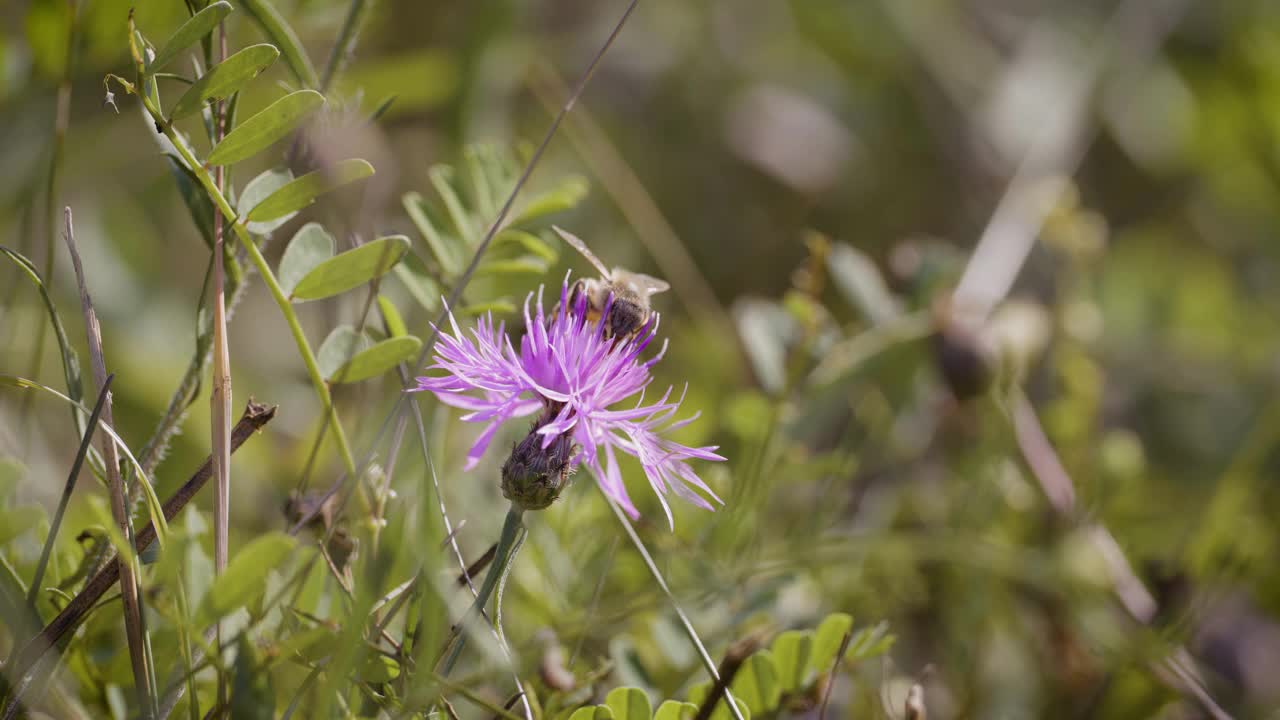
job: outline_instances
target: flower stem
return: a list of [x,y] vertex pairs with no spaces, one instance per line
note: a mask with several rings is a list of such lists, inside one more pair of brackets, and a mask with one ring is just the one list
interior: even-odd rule
[[443,659],[437,665],[437,674],[446,677],[450,673],[466,643],[467,636],[463,629],[475,613],[483,614],[483,610],[494,590],[500,583],[504,583],[507,575],[513,565],[518,550],[522,543],[525,530],[522,520],[523,510],[513,504],[509,510],[503,525],[494,560],[490,566],[474,601],[462,618],[453,628]]

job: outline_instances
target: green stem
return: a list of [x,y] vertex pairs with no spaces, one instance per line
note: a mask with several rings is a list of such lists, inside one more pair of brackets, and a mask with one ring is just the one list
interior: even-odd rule
[[453,630],[444,659],[437,665],[438,675],[448,677],[466,643],[465,627],[473,615],[482,612],[494,590],[505,579],[513,564],[524,530],[522,519],[523,511],[513,504],[509,510],[503,525],[496,553],[473,603]]
[[372,4],[369,0],[352,0],[336,43],[331,51],[320,82],[320,92],[327,93],[340,72],[347,58],[353,50],[356,38]]
[[316,357],[307,340],[300,322],[289,299],[283,291],[272,270],[248,231],[217,186],[204,165],[198,161],[184,139],[175,132],[158,107],[145,95],[137,92],[134,86],[120,78],[112,77],[130,92],[135,92],[154,121],[172,143],[182,159],[194,173],[209,197],[228,222],[258,271],[287,323],[316,393],[333,428],[334,435],[346,471],[353,482],[358,481],[356,464],[345,433],[337,415],[329,388],[322,375]]

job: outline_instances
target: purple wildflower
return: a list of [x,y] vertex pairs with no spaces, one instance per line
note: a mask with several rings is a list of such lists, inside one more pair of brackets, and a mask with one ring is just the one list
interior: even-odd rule
[[[673,421],[684,395],[673,401],[670,387],[656,403],[644,405],[644,392],[652,380],[650,369],[664,354],[666,346],[647,361],[639,357],[656,335],[657,313],[629,340],[604,337],[608,306],[598,322],[589,322],[585,293],[571,299],[567,275],[561,290],[559,307],[549,318],[544,311],[541,287],[537,293],[536,314],[530,315],[531,293],[524,306],[526,333],[517,352],[505,332],[505,323],[495,326],[491,314],[480,318],[468,338],[450,312],[451,333],[441,333],[433,369],[446,371],[444,375],[418,378],[416,391],[429,390],[445,403],[468,411],[463,421],[488,423],[467,455],[466,470],[475,467],[503,421],[543,411],[532,432],[540,436],[543,449],[568,436],[576,446],[570,465],[585,464],[593,472],[601,488],[634,518],[639,515],[624,486],[617,458],[618,450],[638,458],[672,525],[672,514],[665,497],[670,492],[701,508],[715,509],[705,497],[723,503],[689,466],[689,460],[721,461],[715,446],[692,448],[667,439],[663,434],[696,420],[697,416]],[[637,395],[634,406],[614,407]]]

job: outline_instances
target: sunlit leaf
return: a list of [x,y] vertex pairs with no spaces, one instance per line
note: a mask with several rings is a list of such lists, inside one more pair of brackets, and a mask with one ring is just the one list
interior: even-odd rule
[[771,654],[766,650],[762,650],[747,658],[733,680],[732,689],[736,697],[748,706],[754,714],[762,714],[777,707],[782,691],[777,670]]
[[804,631],[786,631],[778,635],[772,646],[773,657],[779,674],[779,679],[784,690],[789,692],[800,690],[806,686],[809,672],[809,659],[812,654],[813,642],[812,633]]
[[324,104],[324,97],[314,90],[301,90],[286,95],[251,117],[243,121],[214,148],[206,161],[211,165],[229,165],[251,157],[288,134],[296,128],[312,113]]
[[601,705],[584,707],[577,709],[569,716],[569,720],[613,720],[614,717],[612,711],[609,707]]
[[317,197],[344,185],[371,176],[374,172],[373,167],[364,159],[350,159],[336,162],[331,166],[308,173],[281,187],[249,211],[247,218],[252,222],[268,221],[290,215],[313,203]]
[[696,717],[698,706],[691,703],[668,700],[662,703],[654,714],[654,720],[692,720]]
[[380,341],[358,352],[347,362],[328,375],[325,379],[335,383],[350,383],[359,382],[382,374],[392,369],[399,363],[414,358],[421,347],[421,342],[417,337],[405,335]]
[[[292,172],[288,168],[278,167],[267,170],[250,180],[244,187],[237,201],[237,211],[242,217],[248,209],[256,206],[293,180]],[[262,235],[269,233],[290,220],[293,215],[285,215],[269,221],[261,222],[246,222],[246,228],[252,233]]]
[[494,246],[497,247],[504,244],[513,244],[521,247],[533,255],[549,263],[555,262],[558,257],[557,251],[549,244],[541,238],[526,231],[508,228],[499,232],[494,239]]
[[289,68],[300,85],[305,88],[315,88],[318,84],[318,78],[315,70],[296,34],[278,11],[267,0],[240,0],[240,5],[257,23],[269,40],[280,49]]
[[295,539],[281,532],[272,532],[255,538],[238,551],[205,595],[200,614],[201,619],[208,621],[215,620],[250,602],[264,591],[267,573],[284,562],[296,544]]
[[409,248],[409,241],[405,236],[397,235],[377,239],[357,248],[342,253],[321,263],[299,281],[291,297],[297,300],[315,300],[339,294],[382,276],[399,262]]
[[284,251],[278,267],[277,280],[286,296],[291,294],[300,280],[320,263],[332,257],[335,251],[335,240],[320,224],[312,222],[304,225],[297,231]]
[[230,3],[224,0],[220,0],[209,5],[192,16],[175,31],[156,54],[154,59],[150,62],[148,70],[155,73],[176,57],[183,50],[198,42],[201,38],[213,31],[217,26],[232,10]]
[[643,690],[633,687],[621,687],[613,690],[608,693],[605,704],[611,709],[616,720],[651,720],[651,704],[647,695]]
[[389,337],[398,337],[407,335],[407,328],[401,315],[395,305],[386,297],[380,294],[377,298],[378,307]]
[[273,46],[266,43],[246,47],[212,68],[188,88],[171,109],[168,119],[175,120],[199,111],[203,105],[214,100],[223,99],[236,92],[278,58],[280,52]]
[[814,633],[813,649],[810,659],[810,670],[815,673],[826,672],[830,670],[833,663],[846,634],[851,630],[853,623],[852,617],[845,613],[833,613],[824,618]]
[[562,181],[554,188],[535,196],[523,205],[510,224],[514,226],[520,226],[556,213],[574,208],[587,195],[588,185],[585,179],[577,176],[570,176]]

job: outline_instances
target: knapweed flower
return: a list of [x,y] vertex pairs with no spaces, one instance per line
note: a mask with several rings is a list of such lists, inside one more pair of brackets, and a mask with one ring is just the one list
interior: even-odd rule
[[587,298],[581,293],[571,300],[567,275],[557,308],[548,316],[544,311],[542,289],[526,298],[524,309],[526,331],[517,351],[506,334],[504,324],[495,325],[491,314],[479,319],[475,328],[465,334],[450,312],[451,333],[441,333],[432,370],[444,371],[441,375],[418,378],[418,391],[430,390],[444,403],[468,411],[462,420],[487,424],[467,456],[466,469],[474,468],[504,421],[538,413],[529,437],[516,445],[504,469],[504,493],[507,489],[507,471],[514,462],[524,466],[535,445],[554,459],[568,457],[568,471],[581,464],[592,470],[601,488],[634,519],[639,515],[622,481],[618,452],[637,457],[670,522],[674,522],[665,496],[670,492],[701,508],[714,509],[709,499],[723,504],[688,464],[693,460],[723,461],[713,447],[686,447],[663,436],[697,418],[673,419],[684,397],[673,399],[671,387],[655,402],[645,405],[644,394],[652,380],[650,369],[663,355],[667,346],[646,361],[640,357],[656,336],[657,313],[631,338],[605,338],[604,328],[610,314],[608,305],[597,321],[588,321]]

